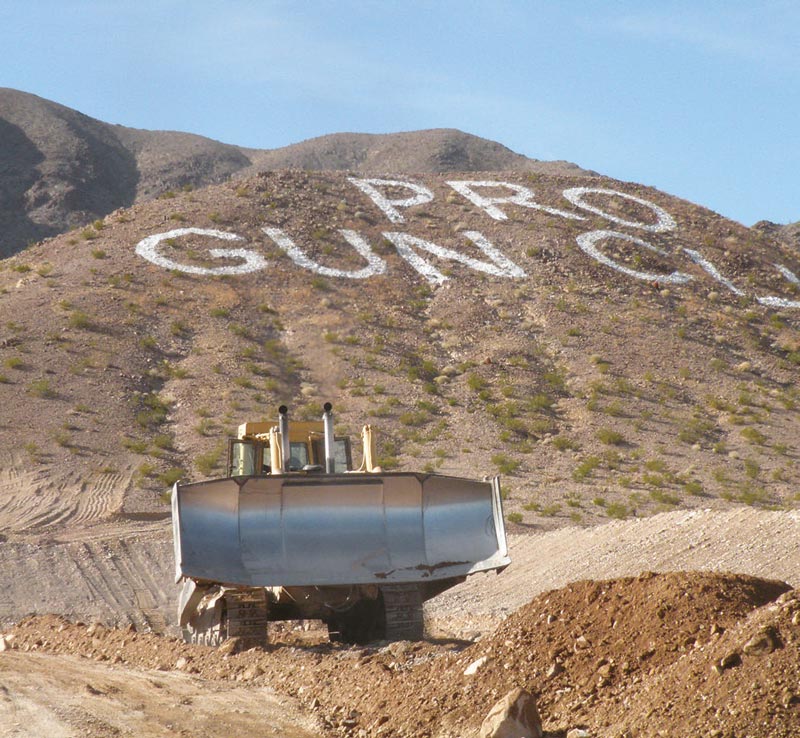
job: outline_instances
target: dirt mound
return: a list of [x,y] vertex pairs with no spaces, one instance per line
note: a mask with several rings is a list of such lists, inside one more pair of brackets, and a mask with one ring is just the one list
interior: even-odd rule
[[317,714],[330,734],[372,736],[472,736],[492,704],[518,685],[535,694],[549,735],[561,736],[570,728],[584,727],[594,736],[659,736],[678,729],[690,735],[758,735],[764,738],[789,738],[798,720],[800,661],[796,640],[800,634],[800,599],[782,583],[742,576],[699,573],[643,574],[638,577],[598,582],[581,582],[540,595],[508,619],[491,636],[471,645],[461,642],[398,643],[351,649],[324,643],[321,631],[276,630],[271,647],[236,654],[230,643],[216,650],[187,645],[152,634],[71,623],[54,615],[27,619],[15,628],[10,642],[17,651],[49,651],[79,655],[115,665],[184,671],[202,678],[270,687],[299,699]]
[[[606,720],[626,725],[627,717],[619,715],[619,706],[638,692],[639,686],[696,650],[706,648],[756,608],[767,604],[789,589],[784,583],[743,576],[694,573],[648,574],[603,582],[583,581],[539,596],[508,619],[495,633],[464,653],[448,670],[444,681],[457,684],[462,690],[478,680],[481,687],[472,690],[472,704],[483,715],[499,697],[519,685],[538,695],[540,710],[558,727],[567,728],[583,725],[600,728]],[[465,677],[462,670],[475,661],[486,658],[476,677]],[[690,724],[694,716],[688,714],[682,726]],[[669,691],[661,697],[666,702],[670,701]]]

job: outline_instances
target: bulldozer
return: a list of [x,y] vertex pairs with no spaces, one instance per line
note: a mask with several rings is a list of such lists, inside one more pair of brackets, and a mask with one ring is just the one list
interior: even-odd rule
[[181,587],[178,599],[178,621],[185,642],[218,646],[228,638],[236,638],[249,647],[267,644],[268,622],[315,619],[326,624],[330,641],[361,644],[379,640],[420,640],[424,637],[423,602],[479,572],[502,571],[509,563],[498,476],[482,481],[432,473],[383,471],[376,463],[374,432],[369,424],[362,429],[363,459],[359,468],[353,469],[351,439],[335,434],[331,403],[324,403],[321,421],[290,422],[287,406],[279,407],[278,422],[245,422],[228,442],[227,474],[224,478],[174,485],[171,499],[176,581]]

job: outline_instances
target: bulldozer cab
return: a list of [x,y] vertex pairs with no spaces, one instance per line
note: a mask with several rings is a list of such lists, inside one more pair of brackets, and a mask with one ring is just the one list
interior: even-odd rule
[[[241,424],[238,430],[238,437],[229,439],[228,458],[228,476],[256,476],[282,473],[280,469],[273,469],[272,443],[280,443],[279,436],[274,432],[275,424],[267,422]],[[322,422],[294,422],[289,432],[289,457],[286,465],[289,472],[307,472],[322,471],[325,467],[324,431]],[[342,472],[352,470],[352,451],[349,437],[335,436],[333,448],[336,470]]]

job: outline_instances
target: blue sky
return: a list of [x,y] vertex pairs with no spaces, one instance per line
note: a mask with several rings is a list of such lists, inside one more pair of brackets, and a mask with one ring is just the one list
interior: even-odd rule
[[796,0],[645,1],[479,2],[469,0],[301,2],[178,0],[0,0],[0,84],[49,98],[107,122],[141,128],[189,131],[243,146],[274,148],[335,131],[380,132],[452,127],[491,139],[533,158],[568,160],[612,177],[644,183],[688,199],[748,225],[762,218],[785,223],[800,220],[800,8]]

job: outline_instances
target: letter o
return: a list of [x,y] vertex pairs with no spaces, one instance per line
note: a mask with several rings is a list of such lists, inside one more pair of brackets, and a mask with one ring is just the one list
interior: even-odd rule
[[[575,206],[603,217],[609,220],[626,226],[638,228],[652,232],[661,232],[673,230],[678,226],[672,216],[662,208],[652,202],[615,190],[600,188],[577,187],[568,189],[563,191],[563,196]],[[658,220],[656,224],[647,224],[634,221],[628,221],[606,212],[601,209],[583,202],[582,197],[588,193],[593,193],[618,196],[648,207],[655,212]]]

